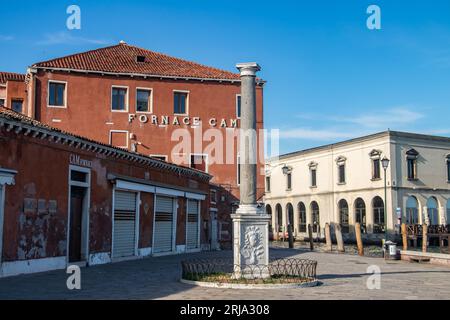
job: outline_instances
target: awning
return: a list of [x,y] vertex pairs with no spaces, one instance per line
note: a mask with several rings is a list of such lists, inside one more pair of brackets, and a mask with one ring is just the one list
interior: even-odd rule
[[15,182],[14,178],[18,171],[1,168],[0,169],[0,185],[14,185],[15,183]]
[[112,174],[108,174],[108,180],[113,181],[118,189],[129,190],[129,191],[153,193],[159,195],[174,197],[185,197],[189,199],[198,200],[206,200],[207,193],[203,192],[203,191],[187,188],[178,187],[159,183],[148,180],[139,179],[130,177],[116,175]]

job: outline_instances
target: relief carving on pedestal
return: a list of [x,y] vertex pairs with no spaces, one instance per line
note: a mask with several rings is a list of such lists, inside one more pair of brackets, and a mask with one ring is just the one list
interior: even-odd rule
[[259,227],[251,226],[246,228],[245,233],[245,240],[244,245],[242,251],[242,255],[245,259],[244,264],[249,265],[257,265],[262,258],[263,260],[265,251],[263,241],[264,236]]

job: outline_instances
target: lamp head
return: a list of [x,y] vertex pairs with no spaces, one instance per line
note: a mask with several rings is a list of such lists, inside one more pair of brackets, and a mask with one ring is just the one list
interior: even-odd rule
[[386,170],[389,166],[390,160],[386,157],[385,157],[381,160],[383,168]]

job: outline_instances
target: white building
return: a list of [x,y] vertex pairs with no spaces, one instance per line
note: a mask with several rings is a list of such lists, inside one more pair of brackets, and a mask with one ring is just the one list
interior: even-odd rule
[[366,238],[382,238],[384,233],[385,219],[385,183],[382,162],[384,158],[391,160],[386,172],[387,208],[387,226],[390,233],[397,233],[401,221],[410,224],[426,223],[431,225],[450,224],[450,138],[389,131],[346,141],[284,155],[277,159],[271,159],[266,166],[266,195],[265,200],[267,212],[272,215],[272,225],[275,230],[287,230],[288,224],[293,223],[295,235],[299,238],[306,236],[307,225],[311,224],[318,235],[323,237],[325,223],[340,223],[347,238],[353,236],[355,222],[360,222]]

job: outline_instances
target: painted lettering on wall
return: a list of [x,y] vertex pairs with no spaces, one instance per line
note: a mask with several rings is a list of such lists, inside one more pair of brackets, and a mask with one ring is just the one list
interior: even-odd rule
[[[140,114],[129,114],[128,122],[131,123],[134,121],[139,121],[139,123],[144,124],[168,126],[174,126],[178,127],[183,125],[192,126],[200,126],[201,122],[201,117],[180,117],[176,116],[172,117],[168,116],[163,116]],[[238,119],[222,119],[212,118],[207,122],[211,127],[232,128],[238,128]]]
[[71,154],[70,157],[70,164],[85,167],[92,168],[92,161],[86,160],[81,158],[79,155]]

